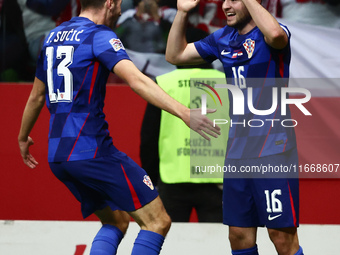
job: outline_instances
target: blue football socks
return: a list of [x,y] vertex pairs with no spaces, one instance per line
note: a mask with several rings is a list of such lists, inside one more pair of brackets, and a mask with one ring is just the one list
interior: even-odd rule
[[165,238],[161,235],[157,233],[150,231],[144,230],[140,230],[140,231],[135,241],[133,249],[131,255],[158,255],[160,252]]
[[256,246],[250,248],[239,250],[233,250],[232,253],[234,255],[259,255],[258,252],[257,245],[254,245]]
[[90,253],[90,255],[112,255],[116,254],[118,246],[124,236],[121,230],[120,231],[117,227],[107,224],[106,224],[102,226],[102,227],[98,232],[93,241]]

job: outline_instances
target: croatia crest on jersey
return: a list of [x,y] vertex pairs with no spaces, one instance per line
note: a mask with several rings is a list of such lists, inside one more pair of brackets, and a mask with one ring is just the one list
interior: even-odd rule
[[246,39],[244,43],[243,44],[244,47],[248,55],[248,58],[249,60],[252,56],[255,48],[255,41],[250,39]]
[[147,175],[145,175],[143,181],[151,190],[154,190],[154,187],[152,182],[149,176]]
[[121,49],[125,50],[125,49],[122,43],[119,39],[115,38],[113,38],[109,41],[111,45],[116,52],[120,50]]

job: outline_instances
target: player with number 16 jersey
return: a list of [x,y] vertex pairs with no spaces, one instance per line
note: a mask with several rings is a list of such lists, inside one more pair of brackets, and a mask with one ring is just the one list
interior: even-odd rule
[[229,238],[232,254],[258,255],[257,242],[257,227],[267,226],[270,238],[274,245],[278,254],[287,254],[302,255],[303,251],[299,244],[297,230],[299,223],[299,183],[298,174],[284,172],[281,174],[273,171],[272,174],[262,175],[258,170],[265,166],[274,168],[283,167],[287,168],[297,166],[298,162],[298,156],[296,146],[296,140],[289,109],[281,109],[281,94],[286,93],[284,88],[288,85],[290,57],[290,33],[285,26],[277,22],[273,16],[261,5],[261,0],[227,0],[223,1],[222,9],[226,17],[227,25],[199,41],[192,43],[187,43],[184,31],[188,21],[190,11],[198,5],[196,0],[178,0],[177,5],[178,11],[169,34],[166,52],[166,58],[173,64],[179,65],[209,62],[219,59],[222,63],[228,84],[228,89],[230,105],[230,128],[225,162],[226,170],[232,167],[233,171],[224,170],[223,193],[223,223],[229,226]]
[[[203,59],[210,62],[218,58],[222,62],[228,83],[238,86],[243,91],[245,110],[244,114],[240,115],[233,114],[233,101],[238,99],[233,95],[229,94],[230,106],[230,115],[232,122],[230,130],[226,157],[234,159],[249,158],[256,158],[281,153],[296,147],[296,141],[294,127],[286,127],[282,125],[282,121],[291,119],[289,108],[286,111],[286,115],[281,115],[281,100],[280,96],[281,88],[288,86],[289,69],[289,65],[291,57],[290,47],[288,44],[284,49],[280,50],[269,47],[264,40],[263,35],[258,27],[253,28],[250,32],[240,35],[236,29],[229,27],[224,27],[202,40],[195,43],[196,48]],[[253,107],[258,110],[265,110],[272,109],[271,113],[264,115],[258,115],[251,112],[248,104],[249,89],[253,90],[251,97]],[[290,33],[286,26],[282,25],[280,26],[290,39]],[[277,96],[273,95],[273,88],[277,89],[278,93]],[[277,106],[272,101],[272,97],[277,98]],[[291,122],[287,122],[285,126],[291,125]]]

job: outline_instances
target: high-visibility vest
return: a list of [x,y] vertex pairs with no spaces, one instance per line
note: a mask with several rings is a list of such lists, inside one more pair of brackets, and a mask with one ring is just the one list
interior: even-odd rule
[[215,113],[208,114],[209,119],[214,120],[219,120],[221,131],[221,135],[217,138],[211,137],[211,141],[206,140],[197,133],[188,128],[182,120],[164,111],[161,114],[161,118],[159,140],[159,168],[161,180],[165,183],[223,183],[223,169],[227,144],[229,125],[229,106],[228,93],[227,89],[220,89],[214,88],[216,84],[226,84],[224,73],[213,69],[195,69],[179,69],[157,77],[156,80],[160,87],[179,102],[192,109],[197,108],[201,108],[202,98],[206,97],[207,108],[218,109]]

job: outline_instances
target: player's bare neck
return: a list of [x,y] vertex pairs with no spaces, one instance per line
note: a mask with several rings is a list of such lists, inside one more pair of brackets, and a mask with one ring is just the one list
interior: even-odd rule
[[105,15],[101,10],[95,9],[85,9],[87,10],[82,10],[82,11],[79,16],[79,17],[83,17],[87,18],[93,22],[98,25],[105,24]]
[[249,32],[257,25],[255,23],[252,19],[251,21],[247,23],[243,26],[238,27],[237,30],[238,28],[238,33],[241,35],[247,34]]

